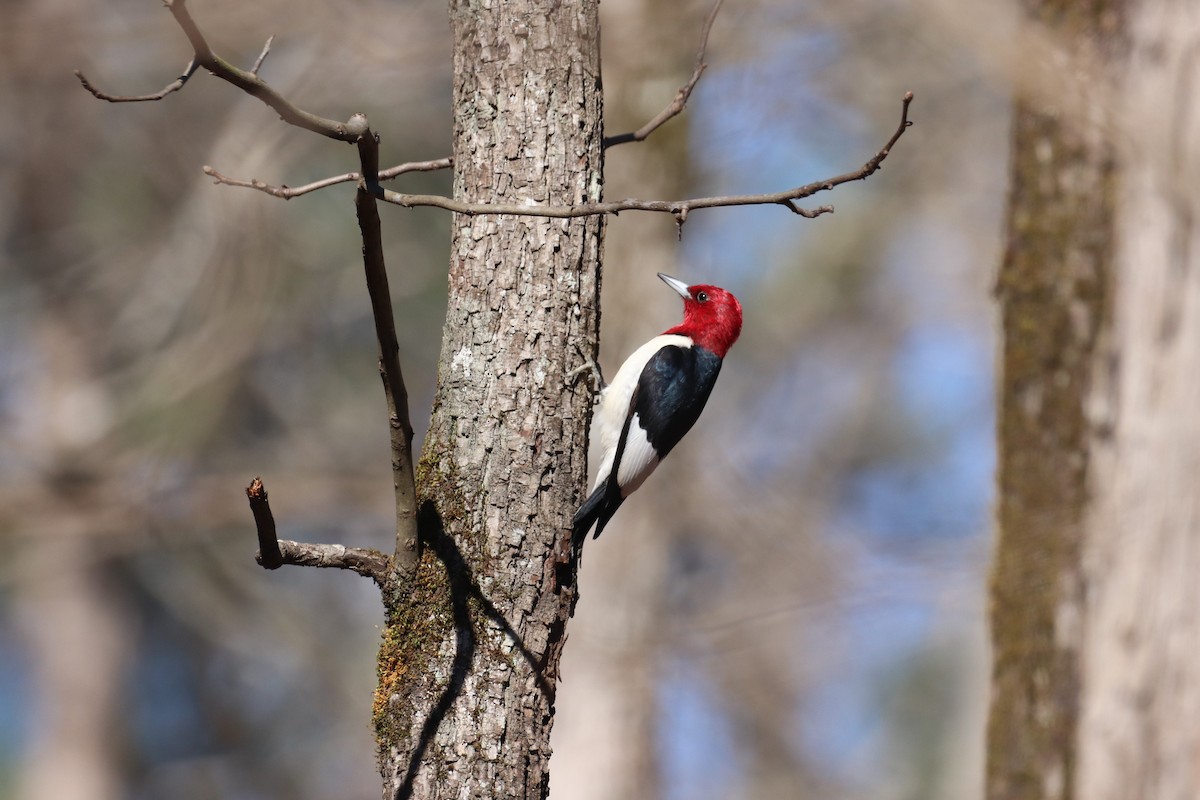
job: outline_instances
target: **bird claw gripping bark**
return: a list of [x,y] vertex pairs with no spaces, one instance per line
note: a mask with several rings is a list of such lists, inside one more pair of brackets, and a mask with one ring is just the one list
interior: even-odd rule
[[597,361],[593,358],[587,357],[584,363],[567,373],[565,382],[569,385],[573,385],[581,374],[588,373],[592,381],[593,387],[597,394],[602,393],[607,386],[600,367]]

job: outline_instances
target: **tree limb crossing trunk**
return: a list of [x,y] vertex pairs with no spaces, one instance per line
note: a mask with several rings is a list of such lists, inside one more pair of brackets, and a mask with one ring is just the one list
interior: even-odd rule
[[[434,411],[417,474],[423,552],[416,576],[401,596],[386,598],[390,617],[381,653],[376,713],[386,797],[450,798],[483,797],[544,798],[548,791],[549,738],[559,657],[575,586],[557,586],[555,557],[586,482],[586,431],[591,399],[584,382],[569,388],[564,374],[594,352],[598,327],[599,268],[604,220],[600,217],[568,220],[455,215],[449,278],[449,298]],[[473,201],[575,203],[600,200],[602,184],[602,120],[597,3],[550,0],[453,0],[450,15],[455,42],[455,197]]]

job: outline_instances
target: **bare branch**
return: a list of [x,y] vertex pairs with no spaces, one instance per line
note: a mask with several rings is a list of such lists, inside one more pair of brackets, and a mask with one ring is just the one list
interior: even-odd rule
[[156,101],[182,88],[198,67],[198,61],[194,58],[187,65],[179,77],[159,91],[151,94],[141,95],[114,95],[106,93],[96,88],[79,69],[73,72],[86,90],[99,99],[114,103]]
[[913,98],[912,92],[907,92],[903,99],[901,120],[897,128],[883,148],[857,170],[788,190],[767,194],[720,196],[668,201],[645,201],[634,199],[563,206],[512,203],[507,204],[471,203],[435,195],[410,195],[384,189],[377,185],[367,187],[378,197],[387,202],[406,207],[433,206],[468,215],[494,214],[559,218],[571,218],[605,214],[618,214],[623,211],[646,211],[672,214],[681,226],[690,211],[704,208],[779,204],[808,219],[834,211],[832,206],[825,205],[811,210],[796,206],[794,201],[806,198],[845,183],[864,179],[878,171],[896,143],[911,124],[908,118],[908,111]]
[[694,89],[707,66],[705,58],[709,35],[714,21],[724,1],[716,0],[704,24],[698,49],[694,70],[688,82],[680,88],[671,103],[652,119],[636,131],[605,138],[602,145],[606,149],[616,145],[643,140],[669,120],[683,111]]
[[[863,179],[877,171],[909,124],[907,114],[913,97],[910,91],[904,97],[901,123],[886,145],[859,170],[778,193],[711,197],[671,201],[642,201],[634,199],[569,206],[539,206],[531,204],[504,204],[470,203],[435,195],[410,195],[381,188],[378,181],[390,175],[365,171],[334,176],[296,189],[272,186],[256,179],[244,180],[229,178],[206,166],[204,171],[219,183],[251,188],[286,199],[342,182],[358,180],[362,191],[375,198],[406,207],[431,206],[469,215],[494,214],[567,218],[619,213],[626,210],[647,211],[673,214],[681,230],[689,212],[696,209],[731,206],[779,204],[806,218],[832,212],[832,205],[805,210],[794,202],[846,182]],[[286,100],[255,75],[239,69],[214,54],[187,10],[185,0],[164,0],[196,51],[192,67],[198,64],[273,107],[285,121],[329,137],[359,144],[360,152],[369,138],[377,161],[377,144],[366,126],[366,117],[357,113],[346,123],[325,119],[299,109]],[[704,69],[704,57],[711,28],[723,0],[717,0],[705,23],[692,79],[680,89],[675,101],[656,118],[629,136],[628,141],[639,141],[681,110]],[[449,165],[449,159],[439,159],[414,168],[439,169]],[[81,81],[96,95],[96,90],[80,75]],[[400,165],[393,174],[401,174],[409,165]],[[269,50],[269,39],[259,63]]]
[[255,520],[259,543],[259,551],[255,559],[267,569],[274,569],[283,564],[274,519],[269,505],[267,493],[260,477],[256,477],[245,491]]
[[365,132],[352,122],[344,123],[314,115],[297,107],[285,99],[255,74],[240,69],[214,53],[191,17],[184,0],[164,0],[165,4],[183,30],[193,47],[197,61],[214,75],[232,84],[262,101],[278,112],[281,118],[290,124],[339,140],[354,143]]
[[[327,178],[297,187],[289,187],[285,185],[273,186],[257,179],[238,179],[223,175],[210,166],[205,165],[202,169],[205,174],[213,178],[215,183],[232,186],[254,189],[279,198],[288,199],[341,183],[359,181],[362,177],[360,172],[351,172]],[[443,158],[434,160],[404,163],[379,172],[379,180],[388,180],[409,172],[424,171],[435,171],[452,167],[452,158]]]
[[275,35],[273,34],[268,37],[260,54],[256,60],[251,70],[251,74],[258,76],[257,75],[270,51]]
[[371,548],[348,547],[343,545],[299,542],[280,539],[279,544],[283,558],[283,564],[300,566],[347,569],[374,580],[381,587],[387,585],[390,567],[388,557],[379,551]]
[[390,565],[388,557],[376,550],[365,548],[355,548],[332,544],[304,543],[286,540],[278,541],[273,515],[269,505],[267,493],[261,479],[256,477],[246,490],[252,512],[254,516],[259,540],[259,549],[255,561],[266,569],[273,570],[285,565],[291,565],[346,569],[371,578],[382,588],[390,579]]
[[425,161],[408,162],[380,171],[378,177],[380,181],[393,179],[408,172],[419,172],[436,171],[451,168],[454,162],[452,156],[443,158]]
[[[324,118],[301,109],[289,102],[254,73],[240,69],[214,53],[187,10],[185,0],[164,0],[164,4],[172,14],[189,40],[194,50],[194,57],[186,74],[156,95],[129,97],[109,95],[94,88],[80,72],[76,72],[84,87],[94,95],[111,102],[126,102],[159,99],[169,93],[178,90],[198,65],[260,100],[275,110],[285,122],[341,141],[356,143],[364,131],[351,122],[342,122]],[[260,59],[265,57],[268,48],[264,48],[264,52]]]
[[695,209],[731,206],[781,204],[829,189],[841,182],[824,181],[773,194],[720,196],[673,200],[657,200],[645,201],[631,198],[623,200],[563,206],[511,203],[471,203],[437,195],[411,195],[375,187],[376,197],[387,202],[409,208],[425,206],[436,207],[467,215],[504,215],[558,218],[573,218],[606,214],[616,215],[624,211],[646,211],[670,214],[678,218]]
[[394,561],[396,572],[403,581],[415,568],[418,556],[417,505],[412,447],[413,431],[409,413],[408,398],[398,356],[399,350],[381,237],[381,225],[376,198],[367,187],[378,187],[378,140],[367,126],[367,132],[358,141],[361,173],[364,177],[356,194],[355,207],[362,238],[364,268],[379,347],[379,366],[385,393],[389,421],[396,517]]

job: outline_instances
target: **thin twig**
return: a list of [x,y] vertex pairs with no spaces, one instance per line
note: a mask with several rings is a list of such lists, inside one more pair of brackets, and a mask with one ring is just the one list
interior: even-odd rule
[[[364,131],[351,122],[341,122],[321,117],[301,109],[284,98],[253,72],[242,70],[214,53],[189,13],[184,0],[164,0],[164,4],[172,14],[189,40],[194,50],[194,57],[184,75],[159,93],[143,96],[125,96],[111,95],[97,90],[78,70],[76,73],[84,87],[94,95],[111,102],[129,102],[161,99],[171,92],[178,90],[196,68],[202,66],[213,74],[260,100],[275,110],[285,122],[337,140],[356,143]],[[265,57],[268,46],[260,59]]]
[[602,146],[606,149],[616,145],[643,140],[669,120],[683,111],[691,95],[707,66],[705,59],[709,35],[714,21],[724,0],[717,0],[704,23],[693,72],[688,82],[680,88],[671,103],[652,119],[636,131],[604,138]]
[[[340,183],[360,181],[362,176],[360,172],[351,172],[327,178],[297,187],[280,186],[271,185],[257,179],[238,179],[223,175],[210,166],[205,165],[202,169],[205,174],[213,178],[215,183],[232,186],[254,189],[282,199],[289,199]],[[452,167],[452,158],[443,158],[434,160],[404,163],[379,172],[379,180],[389,180],[409,172],[428,171],[435,171]]]
[[424,161],[408,162],[380,171],[378,175],[380,181],[393,179],[408,172],[419,172],[436,171],[451,168],[453,164],[453,157],[442,158]]
[[791,201],[804,198],[849,181],[866,177],[855,172],[835,178],[771,194],[715,196],[677,200],[657,200],[645,201],[631,198],[623,200],[565,206],[511,203],[473,203],[436,195],[406,194],[378,187],[374,189],[376,197],[387,202],[408,208],[426,206],[439,208],[467,215],[504,215],[561,218],[573,218],[609,214],[615,215],[625,211],[646,211],[673,214],[679,222],[685,221],[688,212],[697,209],[732,206],[780,204],[786,206],[795,212],[811,218],[835,210],[827,205],[809,210],[794,206]]
[[300,109],[284,98],[256,75],[239,68],[214,53],[190,15],[184,0],[164,0],[165,4],[183,30],[192,45],[198,62],[216,76],[228,82],[265,103],[276,111],[284,121],[331,138],[353,143],[365,132],[351,121],[346,123],[324,118]]
[[256,60],[251,70],[251,74],[257,76],[257,75],[270,51],[275,35],[273,34],[268,37],[260,54]]
[[192,58],[179,77],[159,91],[151,94],[141,95],[112,95],[97,89],[85,76],[79,69],[73,72],[86,90],[99,99],[114,103],[158,101],[171,93],[180,90],[194,73],[198,66],[197,58]]
[[404,580],[415,568],[418,555],[417,505],[412,447],[413,431],[410,418],[407,392],[398,356],[399,349],[382,243],[381,222],[375,196],[367,187],[378,187],[379,169],[377,137],[367,126],[367,133],[358,140],[361,174],[365,177],[356,193],[355,208],[363,243],[363,263],[379,347],[379,367],[384,388],[389,422],[396,518],[394,560],[396,573]]
[[269,505],[267,493],[261,479],[256,477],[245,491],[255,519],[259,542],[259,550],[255,557],[257,562],[266,569],[273,570],[285,565],[292,565],[347,569],[374,580],[382,588],[390,578],[390,567],[388,557],[374,549],[348,547],[330,544],[304,543],[278,539],[273,515]]
[[512,203],[508,204],[472,203],[436,195],[411,195],[384,189],[377,185],[370,188],[378,199],[404,207],[431,206],[469,215],[495,214],[560,218],[571,218],[605,214],[617,214],[623,211],[646,211],[672,214],[680,226],[685,222],[689,211],[705,208],[779,204],[806,218],[811,218],[834,211],[833,207],[828,205],[806,210],[794,202],[846,183],[864,179],[878,171],[896,143],[911,124],[907,115],[914,95],[910,91],[903,97],[901,122],[883,148],[857,170],[776,193],[706,197],[671,201],[645,201],[634,199],[563,206]]

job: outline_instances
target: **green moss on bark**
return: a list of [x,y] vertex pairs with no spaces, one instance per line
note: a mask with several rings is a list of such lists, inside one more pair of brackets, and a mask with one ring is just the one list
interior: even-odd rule
[[[1088,494],[1089,449],[1093,432],[1086,408],[1109,318],[1116,175],[1112,147],[1063,109],[1021,101],[1015,113],[1006,253],[997,284],[1004,335],[998,402],[998,536],[991,582],[991,617],[993,652],[992,705],[989,717],[986,796],[990,800],[1073,799],[1079,695],[1078,638],[1083,609],[1081,549]],[[1055,29],[1067,51],[1095,53],[1104,48],[1119,19],[1119,2],[1066,3],[1060,0],[1026,3],[1035,17]]]
[[407,737],[411,730],[414,709],[409,694],[414,690],[428,691],[430,687],[417,677],[429,673],[445,642],[454,636],[452,585],[447,566],[429,544],[431,537],[442,536],[446,519],[460,520],[465,518],[462,497],[451,463],[428,445],[417,465],[415,479],[418,494],[421,552],[417,567],[410,580],[385,595],[386,620],[377,662],[378,682],[374,697],[372,718],[382,760],[401,737]]

